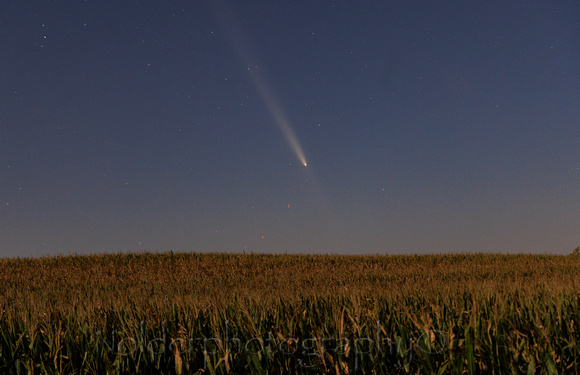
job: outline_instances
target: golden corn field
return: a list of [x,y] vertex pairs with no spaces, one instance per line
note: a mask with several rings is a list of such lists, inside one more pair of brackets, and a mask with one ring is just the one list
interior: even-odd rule
[[10,259],[0,259],[0,373],[5,374],[352,374],[555,374],[580,372],[580,328],[580,256],[474,254],[370,256],[164,253],[130,253],[122,254]]

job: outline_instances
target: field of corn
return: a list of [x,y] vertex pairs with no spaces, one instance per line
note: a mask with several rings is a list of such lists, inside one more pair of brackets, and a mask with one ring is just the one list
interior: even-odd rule
[[327,374],[538,374],[580,373],[580,256],[469,254],[406,256],[363,256],[159,253],[130,253],[126,254],[0,259],[0,374],[280,374],[284,373]]

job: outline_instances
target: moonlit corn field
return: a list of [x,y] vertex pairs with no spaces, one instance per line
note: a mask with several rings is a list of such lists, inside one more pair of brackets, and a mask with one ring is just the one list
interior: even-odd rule
[[316,374],[462,374],[579,373],[580,256],[469,254],[402,256],[283,255],[192,253],[130,253],[126,254],[0,259],[0,373],[13,374],[272,374],[293,373]]

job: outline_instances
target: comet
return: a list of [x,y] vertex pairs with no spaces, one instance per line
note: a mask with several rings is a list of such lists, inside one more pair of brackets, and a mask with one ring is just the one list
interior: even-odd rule
[[244,35],[243,30],[237,19],[231,15],[224,3],[217,1],[216,4],[221,8],[215,11],[225,35],[236,54],[242,66],[247,67],[250,79],[255,87],[262,101],[292,150],[301,164],[305,167],[308,166],[305,155],[287,114],[271,87],[263,77],[259,74],[257,60],[246,46],[249,44],[244,42]]
[[264,80],[259,76],[255,70],[249,69],[250,77],[256,88],[265,106],[276,123],[300,162],[303,166],[307,167],[307,162],[303,151],[289,119],[280,103]]

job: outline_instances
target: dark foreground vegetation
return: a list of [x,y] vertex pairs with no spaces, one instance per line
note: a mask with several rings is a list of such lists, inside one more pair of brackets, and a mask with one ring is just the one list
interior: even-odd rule
[[580,373],[580,256],[469,254],[406,256],[339,256],[177,253],[132,253],[107,255],[45,257],[38,259],[0,259],[0,373],[13,374],[243,374],[318,373],[341,374],[439,374]]

